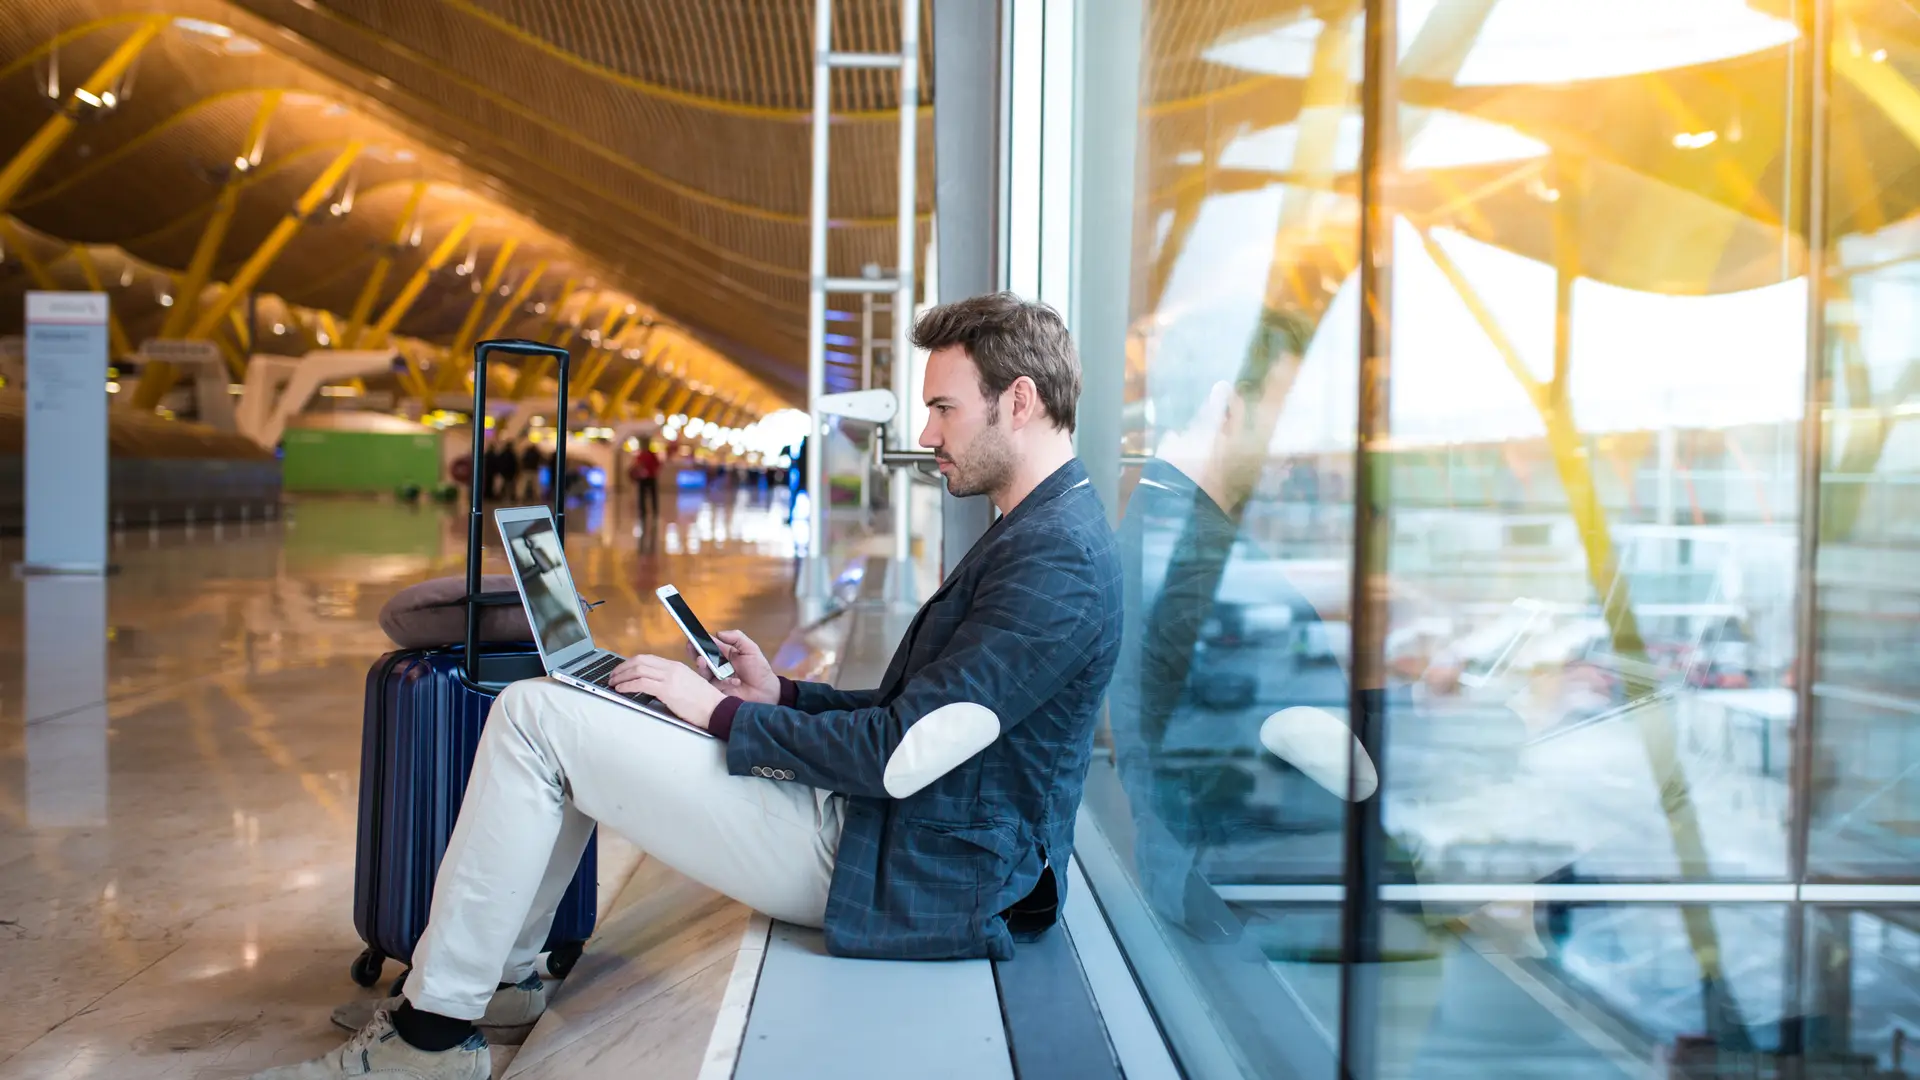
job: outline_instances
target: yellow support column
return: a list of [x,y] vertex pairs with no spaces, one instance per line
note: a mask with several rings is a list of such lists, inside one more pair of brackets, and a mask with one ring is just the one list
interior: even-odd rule
[[350,313],[345,336],[339,341],[339,347],[351,348],[356,346],[364,331],[368,319],[389,274],[396,254],[406,242],[427,188],[425,181],[414,185],[387,249],[377,260],[355,301]]
[[499,337],[513,313],[521,307],[542,278],[550,264],[544,260],[536,264],[512,295],[474,341],[491,340]]
[[[0,211],[4,211],[23,187],[53,155],[71,133],[77,122],[69,105],[43,124],[35,134],[0,171]],[[74,92],[75,97],[85,94],[97,100],[129,69],[142,52],[171,21],[171,16],[156,16],[140,25]]]
[[[90,253],[84,245],[73,245],[72,252],[91,291],[101,293],[107,292]],[[131,355],[134,351],[117,314],[109,302],[109,331],[112,356],[116,358]]]
[[[603,343],[608,341],[609,335],[623,313],[622,307],[615,306],[610,308],[596,335],[597,341]],[[569,397],[579,396],[584,380],[581,374],[575,373],[572,378],[569,387]],[[592,365],[595,361],[590,354],[587,364]],[[596,370],[592,373],[596,381],[600,372]],[[606,361],[602,360],[600,364],[603,370]],[[587,389],[591,388],[589,383]]]
[[660,409],[670,417],[681,413],[684,408],[695,396],[695,391],[691,385],[682,385],[677,393],[673,394],[669,399],[669,403]]
[[[525,396],[553,366],[553,360],[542,356],[531,366],[522,366],[516,370],[514,381],[508,393],[509,399],[515,401],[523,400]],[[543,342],[554,338],[554,333],[564,316],[564,312],[576,295],[575,286],[578,278],[570,278],[564,283],[558,299],[549,309],[547,322],[535,339]],[[570,341],[574,330],[571,326],[554,343],[564,348]]]
[[294,206],[236,273],[218,299],[197,315],[184,336],[192,339],[206,336],[240,297],[252,290],[279,254],[298,232],[304,222],[339,182],[364,148],[364,142],[356,140],[349,143],[309,186]]
[[[197,312],[200,296],[208,282],[238,205],[245,172],[236,166],[223,183],[215,207],[203,229],[181,283],[175,293],[174,302],[157,336],[163,338],[177,338],[191,325]],[[269,90],[264,95],[236,161],[252,161],[248,155],[261,144],[269,119],[279,103],[281,91]]]
[[666,351],[666,345],[651,349],[622,381],[613,395],[609,397],[600,414],[600,420],[604,424],[616,418],[621,409],[625,407],[647,374],[655,370]]
[[[309,186],[295,205],[233,276],[215,301],[197,314],[183,336],[192,339],[208,337],[240,297],[251,291],[284,248],[298,232],[305,220],[341,179],[364,147],[364,142],[356,140],[349,143]],[[175,374],[170,364],[155,363],[142,375],[132,401],[132,408],[151,411],[173,385]]]
[[591,394],[615,356],[615,350],[601,349],[591,354],[583,366],[582,373],[574,378],[573,385],[570,389],[570,397],[579,398]]
[[485,278],[456,333],[449,348],[448,362],[436,376],[435,385],[437,390],[451,389],[471,365],[466,358],[472,347],[472,334],[506,271],[519,244],[518,237],[509,237],[501,245]]
[[[414,272],[359,346],[363,348],[376,349],[383,347],[392,331],[417,299],[431,274],[443,265],[474,224],[474,214],[468,214],[458,221],[430,254],[426,262]],[[414,395],[424,403],[431,395],[431,390],[412,356],[404,356]]]
[[677,379],[668,366],[669,355],[665,351],[655,369],[660,378],[655,383],[642,397],[635,410],[638,415],[643,418],[652,413],[657,412],[665,397],[677,384]]

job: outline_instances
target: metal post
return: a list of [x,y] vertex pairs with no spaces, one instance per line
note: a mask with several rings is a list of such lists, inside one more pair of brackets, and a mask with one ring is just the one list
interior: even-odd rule
[[[1004,243],[1002,144],[1004,18],[1002,0],[943,0],[933,7],[935,64],[943,80],[934,115],[935,198],[939,236],[927,274],[939,294],[927,299],[937,302],[987,293],[1004,286],[1000,253]],[[993,506],[985,497],[956,498],[944,490],[940,494],[940,570],[955,566],[993,523]],[[1125,122],[1130,128],[1138,119],[1131,116]],[[904,443],[897,450],[915,449]],[[911,359],[897,356],[896,364]]]
[[[911,336],[915,311],[917,135],[918,131],[920,0],[901,0],[900,11],[902,38],[900,53],[899,195],[895,290],[891,315],[892,334],[891,379],[902,421],[889,427],[896,435],[897,448],[904,449],[913,441],[910,404],[915,398]],[[890,477],[893,512],[894,562],[903,582],[910,580],[907,570],[911,556],[910,533],[910,479],[903,470],[893,470]]]
[[[862,293],[861,298],[860,350],[861,366],[860,390],[872,389],[873,379],[873,317],[874,311],[872,294]],[[870,528],[872,513],[870,484],[873,468],[871,460],[863,460],[860,475],[859,496],[863,526]],[[869,434],[869,440],[880,438],[880,433],[876,430]],[[872,449],[869,445],[866,459],[872,458]]]
[[[1384,470],[1376,470],[1375,446],[1388,435],[1391,360],[1392,214],[1386,200],[1397,165],[1397,38],[1392,0],[1366,0],[1362,96],[1363,134],[1359,186],[1361,212],[1358,281],[1361,291],[1357,420],[1354,460],[1350,630],[1349,717],[1359,748],[1350,750],[1350,758],[1365,753],[1375,765],[1380,787],[1368,798],[1356,800],[1350,790],[1345,834],[1340,1033],[1342,1076],[1370,1080],[1377,1076],[1383,996],[1381,955],[1382,899],[1386,852],[1382,807],[1387,782],[1384,732],[1388,709],[1385,692],[1384,649],[1387,615],[1384,602],[1391,524]],[[1357,761],[1348,761],[1349,783],[1357,783]]]
[[[1797,218],[1804,230],[1808,308],[1804,392],[1806,402],[1800,434],[1797,590],[1795,610],[1795,709],[1789,782],[1789,878],[1798,885],[1808,880],[1813,776],[1816,753],[1816,682],[1819,676],[1817,568],[1821,521],[1822,421],[1830,396],[1827,341],[1827,208],[1830,54],[1832,5],[1823,3],[1800,4],[1801,42],[1793,52],[1798,64],[1793,85],[1797,107],[1791,132],[1798,149],[1781,155],[1789,168],[1802,167]],[[1830,955],[1826,949],[1809,948],[1808,921],[1815,923],[1814,943],[1844,942],[1849,915],[1824,916],[1797,903],[1789,906],[1785,937],[1787,968],[1780,1052],[1798,1057],[1849,1045],[1851,959],[1837,973],[1809,962],[1810,957]],[[1824,1046],[1810,1046],[1811,1016],[1826,1017]],[[1809,979],[1815,980],[1814,993],[1807,993]],[[1837,923],[1841,933],[1834,936],[1830,922]]]
[[816,596],[824,592],[824,575],[818,573],[824,556],[825,520],[820,493],[823,457],[820,435],[823,424],[818,401],[824,393],[827,251],[830,113],[831,101],[832,0],[815,0],[811,184],[810,194],[808,348],[807,403],[809,422],[804,484],[812,503],[809,525],[809,564],[817,572],[804,584],[805,593]]
[[1144,24],[1143,0],[1114,0],[1096,16],[1084,11],[1079,25],[1079,167],[1076,171],[1077,308],[1074,332],[1082,360],[1084,384],[1078,415],[1077,451],[1112,520],[1118,520],[1127,332],[1133,312],[1133,237],[1135,233],[1141,55]]

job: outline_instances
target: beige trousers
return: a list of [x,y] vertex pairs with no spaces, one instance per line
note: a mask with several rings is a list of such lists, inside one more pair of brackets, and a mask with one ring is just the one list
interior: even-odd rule
[[546,678],[509,685],[492,707],[453,834],[435,882],[430,919],[403,992],[416,1008],[452,1017],[479,1019],[498,983],[529,975],[596,821],[617,832],[654,858],[721,893],[783,921],[821,926],[842,825],[843,799],[798,783],[728,775],[723,744]]

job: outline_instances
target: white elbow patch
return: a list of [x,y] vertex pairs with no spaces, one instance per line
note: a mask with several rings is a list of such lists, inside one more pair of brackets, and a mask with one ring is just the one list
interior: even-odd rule
[[[1297,705],[1272,714],[1263,723],[1260,734],[1262,744],[1269,752],[1298,769],[1316,783],[1342,799],[1366,800],[1378,787],[1377,771],[1369,756],[1341,719],[1322,709]],[[1358,776],[1350,791],[1348,779],[1350,761],[1357,762]]]
[[994,712],[978,704],[961,701],[935,709],[912,725],[888,760],[883,777],[883,786],[892,798],[903,799],[916,793],[990,745],[1000,734],[999,720]]

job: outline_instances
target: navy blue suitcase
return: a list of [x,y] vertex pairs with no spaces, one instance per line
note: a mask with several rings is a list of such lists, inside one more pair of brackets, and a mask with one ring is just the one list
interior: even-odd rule
[[[521,603],[518,594],[480,592],[484,432],[476,423],[469,531],[467,634],[463,646],[390,652],[375,662],[367,677],[356,857],[354,916],[356,930],[368,946],[350,968],[354,982],[370,987],[380,979],[385,959],[408,962],[426,927],[434,880],[450,839],[487,715],[501,688],[516,679],[541,677],[545,670],[532,643],[482,646],[477,642],[478,612],[483,606]],[[595,926],[597,890],[596,845],[590,840],[575,876],[561,901],[547,942],[549,973],[565,978]],[[564,417],[569,364],[565,349],[530,342],[488,341],[476,345],[475,416],[485,416],[486,363],[489,352],[551,357],[559,361],[560,413]],[[556,528],[564,535],[564,495],[554,484]],[[564,438],[556,449],[555,476],[564,474]]]

